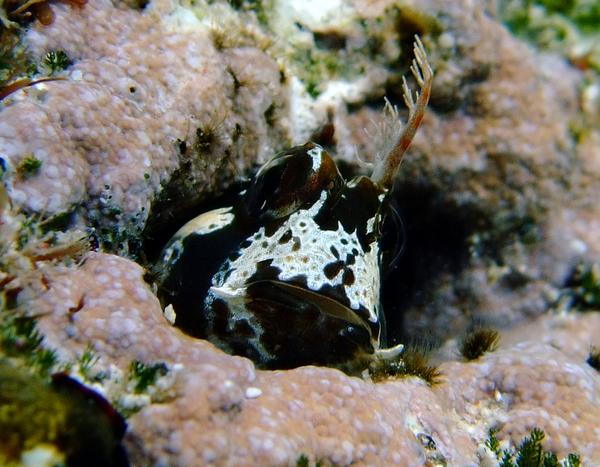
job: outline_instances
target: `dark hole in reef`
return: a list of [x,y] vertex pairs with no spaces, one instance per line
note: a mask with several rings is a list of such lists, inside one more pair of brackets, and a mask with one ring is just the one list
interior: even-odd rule
[[294,22],[294,26],[299,30],[302,31],[306,31],[309,29],[302,24],[303,23],[298,22]]
[[338,50],[346,48],[347,37],[335,31],[314,31],[313,34],[315,44],[318,48],[323,49]]
[[394,263],[388,271],[383,271],[382,303],[387,325],[387,333],[388,345],[419,340],[430,340],[438,336],[433,328],[428,336],[414,336],[415,328],[405,321],[404,311],[412,307],[425,308],[426,303],[440,284],[440,280],[444,274],[458,275],[469,263],[469,249],[468,240],[477,228],[480,214],[456,205],[435,187],[417,182],[413,183],[403,182],[395,194],[396,208],[403,222],[403,253]]
[[485,115],[488,110],[478,102],[478,91],[480,84],[486,81],[491,73],[492,69],[490,64],[482,64],[471,69],[464,70],[460,80],[453,85],[438,86],[433,88],[429,104],[430,108],[440,114],[446,114],[454,112],[461,109],[467,114],[477,116]]
[[131,0],[128,2],[126,2],[130,7],[141,10],[144,10],[146,7],[150,2],[150,0]]

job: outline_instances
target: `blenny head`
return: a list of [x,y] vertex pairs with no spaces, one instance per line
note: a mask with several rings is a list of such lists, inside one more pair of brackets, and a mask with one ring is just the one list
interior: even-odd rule
[[335,366],[350,372],[360,371],[375,360],[396,357],[403,347],[385,348],[385,320],[380,306],[381,226],[388,212],[388,194],[402,158],[421,122],[430,93],[433,76],[422,43],[416,38],[412,72],[421,90],[414,99],[404,79],[403,86],[405,101],[409,109],[409,119],[390,151],[377,162],[371,177],[359,176],[345,182],[330,154],[312,141],[279,153],[259,170],[250,186],[240,194],[232,205],[204,213],[184,225],[167,244],[157,265],[158,295],[171,321],[187,333],[210,341],[227,352],[248,357],[264,368],[289,368],[307,364]]

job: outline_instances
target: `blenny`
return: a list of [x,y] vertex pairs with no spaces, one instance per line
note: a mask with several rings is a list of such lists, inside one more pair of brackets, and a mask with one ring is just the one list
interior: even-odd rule
[[404,100],[409,110],[408,121],[389,152],[377,161],[371,177],[359,176],[345,182],[330,154],[320,146],[312,142],[278,153],[258,171],[251,184],[231,205],[206,212],[185,224],[166,245],[157,264],[157,292],[169,319],[186,333],[209,341],[227,352],[249,357],[261,368],[290,368],[307,364],[334,366],[349,371],[359,371],[375,360],[395,358],[402,352],[402,345],[384,348],[385,319],[380,305],[382,224],[390,212],[389,193],[402,158],[422,120],[430,94],[433,77],[422,42],[416,36],[411,70],[420,89],[415,99],[403,77]]

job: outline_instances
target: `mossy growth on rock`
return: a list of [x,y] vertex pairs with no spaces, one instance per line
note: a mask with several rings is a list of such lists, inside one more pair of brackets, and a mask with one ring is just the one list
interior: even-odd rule
[[99,356],[94,351],[92,347],[88,345],[84,351],[79,356],[76,362],[79,373],[83,376],[86,382],[102,382],[108,375],[103,371],[97,371],[95,367],[99,360]]
[[37,67],[31,56],[21,39],[22,35],[20,30],[15,23],[13,23],[7,18],[5,10],[0,6],[0,88],[20,77],[31,76],[37,72]]
[[162,362],[160,362],[153,364],[147,364],[136,360],[131,363],[130,370],[130,379],[135,382],[134,391],[137,394],[145,392],[148,387],[156,383],[158,378],[167,374],[168,368],[166,364]]
[[437,367],[429,364],[428,353],[427,351],[416,346],[411,346],[406,348],[398,358],[393,360],[377,360],[369,367],[369,375],[374,382],[380,382],[396,378],[415,376],[425,381],[428,385],[432,386],[440,383],[441,373]]
[[[442,27],[438,19],[423,10],[406,5],[388,7],[378,17],[363,16],[357,12],[342,21],[327,20],[327,13],[322,18],[305,21],[297,13],[286,16],[277,12],[271,22],[278,25],[275,29],[284,27],[291,32],[287,38],[286,62],[290,71],[304,84],[304,88],[308,95],[317,100],[321,94],[328,89],[328,83],[339,81],[356,84],[357,77],[363,77],[371,68],[382,66],[391,72],[387,83],[374,86],[364,96],[366,100],[349,100],[348,109],[360,108],[366,103],[370,105],[382,105],[384,94],[394,103],[403,101],[401,76],[408,72],[412,59],[411,51],[415,33],[422,38],[428,36],[434,38],[440,34]],[[335,16],[332,9],[330,15]]]
[[533,428],[529,436],[524,438],[516,449],[501,449],[501,443],[496,437],[496,430],[490,430],[488,438],[485,443],[486,447],[494,454],[499,462],[499,467],[578,467],[582,464],[579,455],[571,453],[564,460],[560,461],[555,453],[545,451],[542,444],[545,437],[544,431],[538,428]]
[[126,213],[123,208],[113,200],[112,189],[110,185],[105,185],[94,206],[87,211],[87,223],[90,227],[91,233],[96,247],[105,252],[116,254],[139,262],[142,243],[143,220],[146,216],[146,207],[141,207],[136,213]]
[[58,361],[55,350],[47,348],[42,345],[43,338],[36,329],[36,325],[35,320],[28,318],[21,318],[17,317],[12,313],[6,310],[2,310],[0,321],[0,357],[4,356],[12,358],[18,358],[35,373],[41,377],[47,377],[55,367]]
[[567,289],[565,294],[571,298],[571,305],[580,310],[600,310],[600,263],[596,263],[591,265],[579,265],[575,270],[571,277],[566,284]]
[[51,382],[13,364],[7,359],[0,359],[0,465],[82,465],[99,466],[104,465],[123,466],[127,465],[126,455],[120,441],[125,431],[125,423],[102,397],[63,374],[55,375]]
[[547,27],[550,27],[551,19],[555,20],[554,24],[557,29],[556,34],[560,34],[564,32],[558,28],[562,24],[552,15],[559,15],[571,22],[574,26],[583,31],[598,32],[597,27],[600,22],[600,5],[596,2],[591,2],[587,0],[517,0],[506,0],[501,2],[505,12],[507,13],[507,22],[514,29],[531,34],[537,33],[541,34],[539,21],[543,19],[547,20]]
[[[121,415],[127,419],[149,404],[154,403],[163,403],[168,400],[172,400],[175,396],[173,389],[174,380],[167,377],[171,368],[164,362],[147,363],[136,360],[133,360],[130,365],[124,379],[118,378],[120,386],[120,394],[112,399],[113,404]],[[100,371],[99,374],[104,376],[104,372]]]
[[268,25],[268,10],[272,8],[271,1],[253,0],[227,0],[227,3],[234,9],[240,11],[251,11],[255,13],[258,20],[260,24],[264,26]]
[[300,454],[297,459],[296,462],[296,467],[308,467],[312,466],[317,467],[322,467],[325,465],[322,460],[317,460],[313,463],[311,463],[310,458],[305,454]]
[[16,169],[17,174],[22,178],[29,178],[38,174],[42,165],[42,161],[37,158],[32,154],[30,154],[22,159],[19,163]]
[[599,43],[600,33],[600,5],[597,1],[581,0],[501,0],[498,5],[498,11],[503,20],[513,32],[543,48],[564,54],[579,67],[585,69],[590,68],[600,73],[600,47]]
[[475,360],[477,359],[487,352],[491,352],[497,349],[499,338],[499,334],[496,330],[489,328],[475,328],[467,333],[463,338],[459,346],[459,351],[464,358],[468,360]]
[[61,213],[45,218],[40,215],[32,215],[22,216],[12,239],[6,238],[19,254],[32,261],[58,260],[64,263],[69,263],[80,258],[83,254],[91,249],[90,235],[80,229],[70,229],[74,222],[76,215],[75,210]]
[[[72,229],[76,216],[75,208],[73,210],[60,213],[44,218],[42,214],[35,215],[31,214],[19,214],[19,221],[15,226],[14,231],[3,238],[5,247],[14,249],[20,255],[23,260],[36,261],[58,261],[67,264],[79,259],[83,254],[91,249],[91,243],[89,234],[77,228]],[[15,277],[11,275],[25,272],[14,270],[8,275],[12,278],[6,282],[3,291],[10,290],[19,291],[10,284]],[[9,273],[12,267],[9,263],[2,264],[7,268],[3,271]]]

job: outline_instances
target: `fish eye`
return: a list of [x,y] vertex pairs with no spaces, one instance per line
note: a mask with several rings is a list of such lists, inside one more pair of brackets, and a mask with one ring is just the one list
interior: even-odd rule
[[314,143],[308,143],[280,153],[264,165],[257,174],[253,184],[248,190],[246,197],[247,208],[250,215],[264,220],[281,218],[289,215],[299,209],[314,204],[325,190],[329,193],[339,190],[343,185],[343,179],[330,155],[321,147]]

